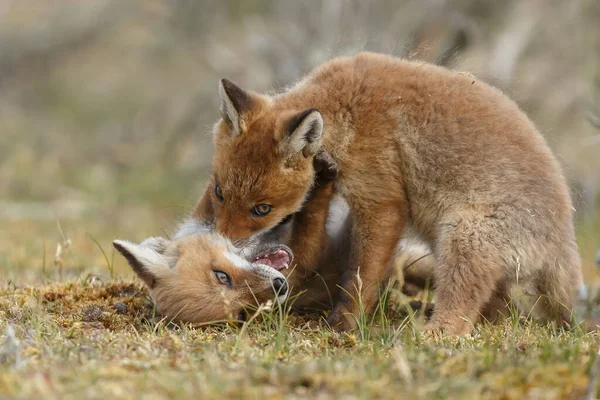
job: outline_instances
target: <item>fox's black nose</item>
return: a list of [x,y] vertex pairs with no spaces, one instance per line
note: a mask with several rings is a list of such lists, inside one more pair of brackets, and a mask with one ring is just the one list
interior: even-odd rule
[[273,280],[273,287],[275,291],[276,294],[280,296],[286,294],[288,290],[288,285],[285,279],[280,277],[278,277]]

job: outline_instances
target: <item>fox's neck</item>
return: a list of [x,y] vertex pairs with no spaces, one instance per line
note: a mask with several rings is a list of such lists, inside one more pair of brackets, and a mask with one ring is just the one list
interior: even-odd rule
[[[347,60],[340,60],[337,69],[320,68],[286,92],[281,94],[274,99],[276,105],[283,110],[292,110],[300,111],[310,108],[317,108],[324,118],[323,146],[332,153],[343,151],[345,144],[352,142],[347,138],[354,133],[360,134],[371,131],[375,128],[392,134],[401,126],[409,125],[417,128],[428,123],[436,108],[444,104],[432,104],[441,99],[432,98],[428,93],[436,91],[435,80],[426,79],[432,72],[416,63],[395,61],[391,60],[387,63],[377,63],[356,67]],[[372,76],[380,76],[382,80],[375,80]]]

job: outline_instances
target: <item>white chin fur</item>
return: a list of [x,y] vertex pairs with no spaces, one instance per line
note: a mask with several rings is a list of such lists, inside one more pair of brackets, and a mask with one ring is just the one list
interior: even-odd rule
[[263,264],[251,264],[253,268],[253,271],[260,276],[266,279],[274,280],[276,278],[282,278],[287,281],[285,277],[282,273],[271,267]]
[[[281,278],[288,282],[284,275],[280,272],[269,266],[262,264],[252,264],[255,273],[263,278],[272,282],[277,278]],[[278,296],[277,299],[280,303],[286,300],[289,294],[289,290],[285,294]]]
[[172,241],[181,238],[185,236],[194,235],[200,233],[206,233],[211,231],[210,225],[200,221],[198,219],[191,217],[187,217],[179,226],[177,231],[173,237]]
[[238,268],[246,270],[253,270],[252,265],[248,261],[234,253],[227,251],[224,254],[227,259],[234,265]]

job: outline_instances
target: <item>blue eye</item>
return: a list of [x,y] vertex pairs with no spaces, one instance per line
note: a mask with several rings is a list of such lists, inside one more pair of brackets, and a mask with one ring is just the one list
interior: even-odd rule
[[267,215],[271,212],[272,208],[273,207],[267,204],[258,204],[252,209],[251,214],[256,217],[263,217]]
[[228,274],[222,271],[215,270],[214,273],[216,277],[219,282],[220,283],[224,285],[231,286],[231,279]]
[[224,200],[224,199],[223,195],[222,190],[219,185],[215,185],[215,195],[220,202],[223,202]]

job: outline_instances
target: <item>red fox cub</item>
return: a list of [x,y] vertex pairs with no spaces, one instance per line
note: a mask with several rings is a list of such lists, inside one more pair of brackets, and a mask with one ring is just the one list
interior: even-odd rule
[[267,302],[277,296],[279,301],[284,301],[288,295],[288,284],[281,271],[289,267],[292,260],[292,251],[284,245],[268,246],[254,256],[252,263],[235,254],[230,243],[218,234],[210,233],[199,233],[172,241],[162,238],[150,238],[139,244],[118,240],[113,241],[114,247],[127,259],[131,267],[147,286],[160,314],[169,318],[186,322],[199,323],[218,322],[232,320],[245,320],[247,315],[247,307]]
[[[263,241],[245,249],[248,259],[238,256],[239,250],[226,239],[218,234],[200,230],[188,233],[172,241],[162,238],[150,238],[138,244],[120,240],[114,241],[114,246],[128,261],[131,267],[147,286],[160,314],[173,320],[204,324],[232,320],[244,321],[253,307],[277,297],[280,303],[289,297],[293,289],[304,292],[293,301],[294,308],[303,311],[319,311],[330,308],[333,300],[340,295],[336,286],[342,266],[347,261],[350,226],[346,207],[340,202],[332,201],[332,183],[323,183],[328,174],[321,173],[317,185],[312,191],[307,205],[287,224],[280,226],[277,231],[263,237]],[[416,246],[405,248],[400,262],[415,260],[427,251]],[[425,279],[428,271],[421,268],[416,271],[415,282]],[[292,252],[282,242],[294,247],[298,262],[292,264]],[[335,167],[330,167],[329,174],[335,174]]]
[[[227,239],[211,230],[208,225],[191,221],[183,225],[173,240],[161,238],[150,238],[138,244],[116,239],[112,244],[128,261],[134,271],[148,287],[159,313],[171,319],[195,323],[207,323],[231,320],[245,320],[250,308],[277,297],[281,303],[290,295],[292,283],[299,286],[315,274],[328,243],[326,226],[332,193],[331,180],[335,179],[338,170],[329,156],[322,152],[313,159],[318,176],[307,206],[286,223],[273,230],[259,242],[247,245],[241,252]],[[313,290],[310,297],[303,298],[298,304],[305,307],[324,298]],[[293,251],[281,243],[293,244],[297,251],[296,263],[292,265]],[[285,278],[291,274],[290,282]]]
[[453,334],[469,332],[481,313],[503,302],[515,285],[541,297],[536,308],[542,315],[561,324],[569,324],[575,290],[582,281],[579,256],[574,234],[570,194],[560,167],[541,134],[513,101],[496,89],[469,76],[436,66],[372,53],[360,53],[352,57],[340,57],[324,63],[296,85],[273,97],[244,90],[224,79],[219,84],[222,117],[214,126],[213,180],[193,213],[196,219],[214,224],[215,230],[242,247],[259,240],[301,208],[316,178],[312,160],[320,147],[330,153],[340,169],[333,189],[349,203],[352,221],[350,257],[340,281],[343,290],[327,321],[339,329],[353,329],[361,304],[369,311],[373,309],[381,283],[392,273],[391,262],[400,237],[407,230],[415,231],[433,250],[435,259],[434,278],[437,301],[428,329]]

